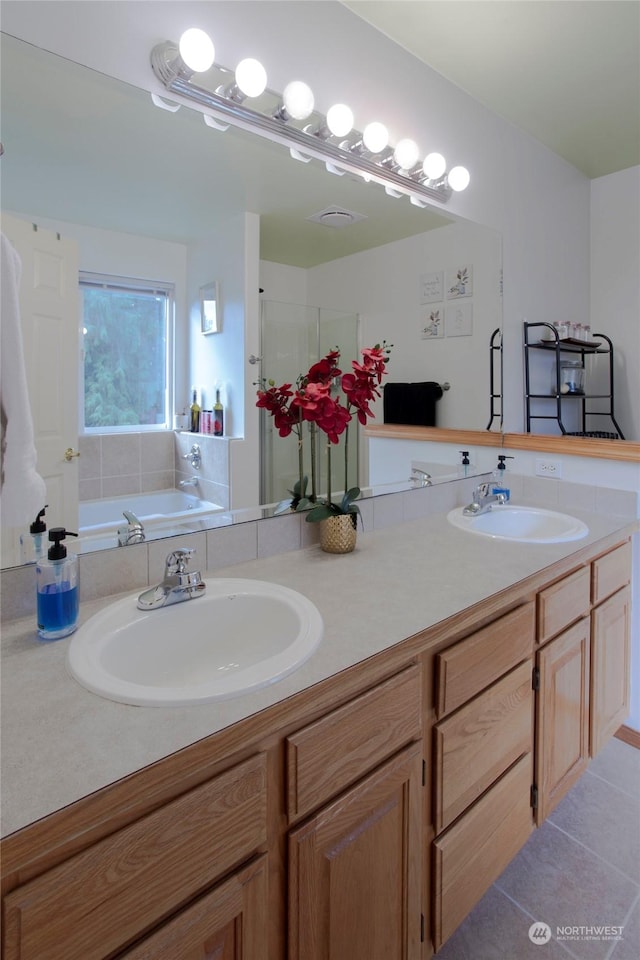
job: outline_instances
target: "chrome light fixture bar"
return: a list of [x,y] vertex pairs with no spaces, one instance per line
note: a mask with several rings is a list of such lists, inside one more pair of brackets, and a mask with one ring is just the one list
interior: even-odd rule
[[[227,123],[286,146],[295,158],[305,160],[316,159],[324,163],[329,171],[340,174],[349,173],[382,185],[391,196],[408,196],[415,205],[424,206],[430,201],[446,203],[451,196],[452,188],[445,173],[431,180],[421,168],[412,171],[401,168],[397,162],[389,164],[389,155],[386,149],[377,157],[371,150],[362,150],[363,134],[351,129],[350,139],[333,143],[327,118],[314,114],[320,121],[308,124],[302,129],[288,122],[290,118],[282,106],[264,113],[246,105],[243,97],[234,96],[235,88],[219,85],[214,91],[194,83],[192,79],[196,70],[187,64],[179,46],[169,40],[154,47],[151,53],[151,66],[156,77],[167,91],[198,105]],[[215,65],[225,76],[233,73],[226,68]],[[211,63],[201,71],[206,72],[213,64],[213,45],[211,45]],[[267,89],[269,94],[282,104],[282,98]]]

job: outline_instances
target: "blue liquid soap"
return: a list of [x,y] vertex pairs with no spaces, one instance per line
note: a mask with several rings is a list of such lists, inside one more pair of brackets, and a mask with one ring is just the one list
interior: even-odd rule
[[49,530],[49,540],[54,544],[49,549],[46,558],[39,561],[36,566],[37,608],[37,629],[39,638],[50,641],[60,639],[70,634],[76,629],[79,613],[79,569],[77,555],[68,556],[66,548],[62,542],[67,535],[78,536],[60,527]]
[[62,638],[76,630],[79,611],[79,591],[77,586],[71,587],[68,581],[46,584],[37,595],[37,623],[38,633],[41,638],[47,640],[54,640]]

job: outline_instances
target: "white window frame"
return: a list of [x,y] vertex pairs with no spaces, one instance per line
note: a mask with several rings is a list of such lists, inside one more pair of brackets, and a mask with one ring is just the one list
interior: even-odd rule
[[[130,433],[165,432],[172,429],[172,412],[174,408],[175,384],[175,284],[166,282],[79,271],[80,304],[79,371],[79,431],[81,435],[92,436]],[[167,302],[166,324],[165,379],[165,423],[91,427],[86,426],[84,403],[85,396],[84,385],[83,296],[82,287],[95,287],[164,296]]]

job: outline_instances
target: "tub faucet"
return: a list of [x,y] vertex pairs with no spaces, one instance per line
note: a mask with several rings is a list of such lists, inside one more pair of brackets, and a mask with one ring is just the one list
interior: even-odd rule
[[419,484],[422,486],[428,486],[432,485],[432,479],[429,473],[417,467],[412,467],[412,472],[409,481],[415,484]]
[[463,515],[468,516],[479,515],[487,512],[491,509],[493,504],[503,504],[507,501],[504,493],[493,494],[489,492],[489,484],[485,482],[480,484],[474,489],[472,502],[462,509]]
[[189,451],[182,456],[182,459],[188,460],[193,468],[198,469],[201,467],[202,457],[201,449],[199,445],[194,443]]
[[125,510],[123,514],[128,524],[117,529],[118,545],[123,546],[144,542],[145,538],[145,534],[143,524],[132,512]]
[[179,487],[183,488],[187,486],[191,486],[198,487],[199,485],[199,478],[196,476],[195,476],[179,481]]
[[192,555],[195,551],[191,549],[176,549],[167,556],[165,563],[165,575],[163,580],[160,584],[145,591],[138,597],[137,605],[140,610],[151,610],[196,598],[205,593],[206,585],[202,579],[200,571],[189,572],[186,568]]

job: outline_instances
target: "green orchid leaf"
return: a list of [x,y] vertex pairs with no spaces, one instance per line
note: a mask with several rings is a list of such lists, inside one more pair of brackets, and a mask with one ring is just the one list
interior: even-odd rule
[[335,505],[321,504],[316,504],[306,516],[306,522],[319,522],[332,516],[336,515],[338,511],[330,508]]

